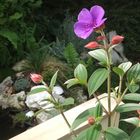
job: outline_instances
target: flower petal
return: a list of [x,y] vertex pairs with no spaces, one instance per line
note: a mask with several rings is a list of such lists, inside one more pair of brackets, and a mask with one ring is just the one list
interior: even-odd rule
[[97,28],[104,24],[104,22],[105,22],[107,18],[105,18],[97,22],[95,26],[93,27],[96,28]]
[[89,35],[93,32],[93,28],[92,24],[88,24],[80,22],[76,22],[74,25],[74,31],[77,36],[81,38],[86,39],[88,36],[89,38]]
[[86,23],[91,23],[93,21],[92,16],[89,10],[85,8],[83,8],[79,14],[78,17],[78,21]]
[[93,6],[90,10],[90,12],[94,21],[95,19],[98,23],[103,17],[105,12],[103,8],[100,6],[97,5]]

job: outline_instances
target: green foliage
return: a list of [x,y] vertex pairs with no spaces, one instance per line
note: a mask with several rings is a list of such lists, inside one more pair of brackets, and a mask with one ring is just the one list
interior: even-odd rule
[[120,105],[114,110],[121,113],[122,112],[127,112],[131,111],[138,110],[140,109],[140,105],[135,103],[128,103]]
[[123,100],[137,101],[140,102],[140,94],[138,93],[128,93],[130,94],[126,94],[123,98]]
[[106,129],[105,132],[105,138],[108,140],[120,140],[118,139],[125,140],[130,140],[128,134],[121,130],[122,129],[110,127]]
[[127,78],[129,83],[133,82],[134,83],[138,83],[140,80],[140,64],[138,63],[136,64],[130,68],[127,74]]
[[138,117],[130,117],[132,118],[122,119],[119,121],[124,121],[131,124],[135,125],[137,128],[139,125],[140,121]]
[[97,49],[92,51],[91,52],[90,50],[89,55],[98,60],[101,64],[106,66],[107,64],[107,55],[105,51],[106,50],[101,49]]
[[15,91],[20,92],[18,91],[26,90],[30,87],[30,83],[27,79],[23,78],[19,78],[21,79],[17,79],[14,84]]
[[93,93],[94,95],[94,93],[103,83],[107,78],[108,77],[108,73],[107,69],[103,68],[99,68],[101,69],[98,69],[94,72],[93,73],[90,77],[88,81],[88,90],[90,97]]
[[13,125],[17,125],[15,124],[20,123],[22,127],[24,124],[28,119],[25,115],[25,113],[21,112],[19,114],[18,112],[15,116],[11,117],[13,118]]
[[87,78],[88,78],[86,67],[82,64],[80,64],[75,68],[74,73],[75,78],[77,78],[78,79],[80,84],[85,84],[86,86],[87,82]]
[[94,125],[80,133],[77,138],[73,139],[76,140],[90,140],[95,139],[93,140],[98,140],[99,136],[101,133],[101,125],[100,124],[96,124]]
[[137,128],[133,131],[131,135],[130,140],[139,140],[140,138],[139,131],[140,133],[140,127]]
[[74,103],[74,99],[71,97],[68,98],[67,97],[61,105],[64,106],[73,105]]
[[[0,57],[2,61],[0,62],[0,66],[11,65],[12,65],[16,62],[24,57],[24,53],[23,52],[28,50],[28,46],[30,49],[32,43],[28,44],[29,40],[31,40],[31,38],[34,38],[35,43],[36,41],[35,37],[33,34],[27,37],[27,36],[29,32],[29,28],[33,28],[36,23],[35,22],[34,12],[41,6],[41,0],[36,0],[38,1],[32,0],[22,0],[24,1],[18,0],[12,0],[4,1],[6,0],[1,0],[0,5],[0,42],[1,46],[0,47],[1,57]],[[8,59],[5,58],[9,57],[8,58]],[[29,18],[30,16],[30,20]]]
[[79,56],[75,48],[72,43],[69,43],[66,47],[64,51],[64,56],[67,61],[67,62],[70,66],[74,67],[78,64],[79,60]]
[[84,111],[80,114],[79,114],[75,120],[74,121],[71,127],[72,130],[76,128],[81,124],[87,120],[88,118],[88,117],[92,116],[96,118],[95,119],[99,117],[101,117],[102,113],[102,108],[100,104],[97,104],[95,107],[91,108],[88,109]]
[[52,75],[51,81],[49,87],[52,91],[56,83],[58,72],[57,70],[53,76]]

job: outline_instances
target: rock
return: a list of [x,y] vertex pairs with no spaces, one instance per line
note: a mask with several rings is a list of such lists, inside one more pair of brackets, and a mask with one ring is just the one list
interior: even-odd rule
[[26,116],[26,117],[30,118],[34,116],[34,112],[32,111],[30,111],[25,114]]
[[59,112],[55,109],[52,109],[51,111],[47,113],[48,112],[43,111],[36,116],[36,119],[39,124],[46,121],[51,118],[57,115],[58,113]]
[[9,108],[23,109],[21,108],[25,107],[24,101],[26,96],[24,91],[22,91],[16,94],[13,94],[8,96],[3,94],[0,95],[0,106],[4,109],[11,107]]
[[[48,108],[52,108],[53,107],[53,103],[52,105],[49,101],[46,101],[46,99],[50,99],[52,98],[50,94],[45,90],[46,91],[42,91],[34,94],[29,94],[31,93],[28,94],[25,102],[28,107],[32,109],[36,109],[34,108],[38,109],[42,108],[47,110],[51,110]],[[64,99],[66,99],[59,94],[62,94],[63,93],[63,89],[61,87],[57,86],[53,88],[56,89],[52,91],[54,92],[52,92],[56,100],[59,100],[60,102],[64,102]],[[34,89],[41,88],[45,88],[43,89],[47,88],[43,85],[39,85],[32,87],[31,90],[32,92]]]
[[[34,108],[39,109],[42,107],[42,103],[44,107],[44,105],[48,105],[50,103],[47,101],[43,101],[46,99],[50,99],[51,97],[51,95],[46,91],[41,91],[43,92],[39,92],[35,94],[28,94],[26,98],[26,101],[25,102],[28,107],[32,109],[36,109]],[[45,88],[45,86],[43,85],[37,85],[39,86],[35,86],[31,88],[31,91],[38,88]]]
[[8,94],[8,95],[12,94],[13,90],[12,86],[13,82],[11,77],[10,76],[5,79],[3,81],[0,85],[0,94]]

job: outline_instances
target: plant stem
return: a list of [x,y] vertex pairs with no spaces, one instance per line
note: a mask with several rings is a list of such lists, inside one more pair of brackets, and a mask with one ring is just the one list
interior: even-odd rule
[[[60,110],[60,112],[67,125],[69,128],[70,130],[71,128],[71,126],[67,119],[62,110]],[[77,137],[77,136],[74,131],[71,130],[72,135],[76,137]]]
[[110,57],[108,52],[107,50],[108,63],[108,67],[107,68],[109,73],[108,76],[107,81],[107,85],[108,99],[108,114],[109,112],[108,119],[108,127],[112,126],[111,125],[111,72],[110,61]]
[[[105,40],[107,39],[103,40],[104,45],[107,55],[107,69],[109,73],[108,76],[107,81],[107,85],[108,99],[108,127],[112,126],[111,125],[111,66],[110,61],[111,57],[110,56],[110,52],[108,50],[108,45],[109,47],[107,40]],[[101,30],[101,35],[104,36],[105,36],[105,34],[103,30]]]
[[[60,113],[62,116],[64,120],[69,128],[70,130],[71,128],[71,126],[63,112],[63,109],[60,107],[59,109]],[[55,103],[60,103],[55,99],[54,95],[53,95],[51,90],[50,89],[50,94],[52,98]],[[72,135],[76,137],[77,137],[77,136],[74,131],[71,130]],[[43,81],[42,82],[47,88],[47,84]]]
[[96,94],[94,92],[94,96],[97,100],[102,106],[106,114],[109,115],[107,110],[106,109],[102,104],[100,100]]
[[119,86],[118,96],[120,99],[121,96],[122,84],[123,77],[121,76],[120,75]]

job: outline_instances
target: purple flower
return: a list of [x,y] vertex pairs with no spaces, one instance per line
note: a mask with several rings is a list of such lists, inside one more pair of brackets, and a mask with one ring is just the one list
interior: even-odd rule
[[85,39],[97,28],[101,26],[105,22],[106,18],[103,18],[104,14],[105,13],[103,8],[100,6],[96,5],[94,6],[89,10],[91,11],[87,10],[89,9],[83,8],[81,11],[78,16],[78,20],[74,25],[74,31],[77,36],[81,38]]

